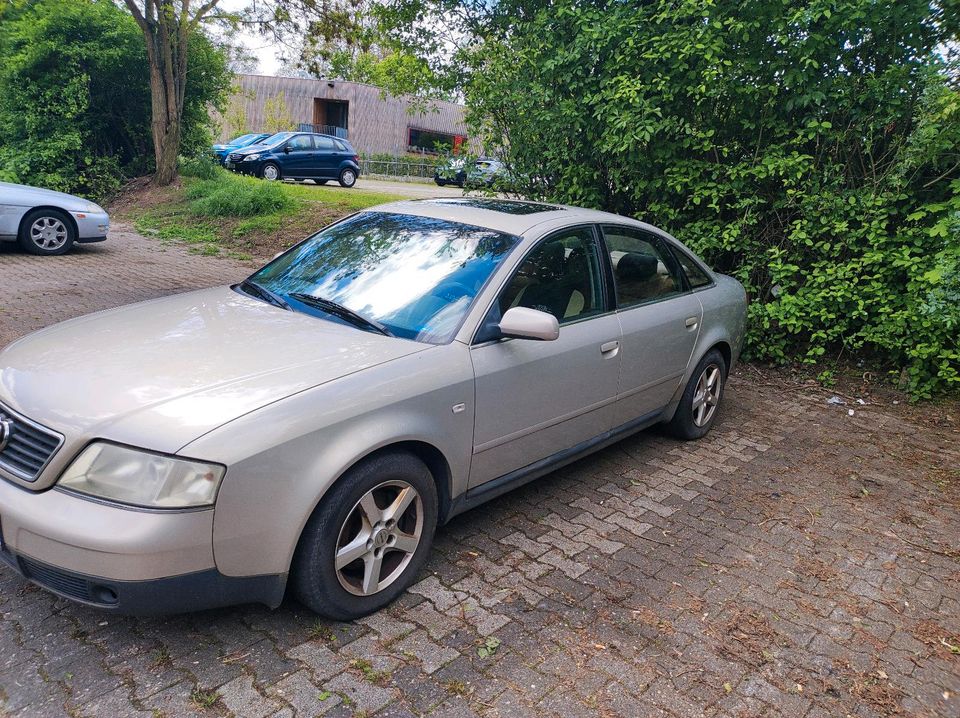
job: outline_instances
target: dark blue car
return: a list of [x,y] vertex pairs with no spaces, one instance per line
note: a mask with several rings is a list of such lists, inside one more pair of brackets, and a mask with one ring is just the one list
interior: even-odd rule
[[247,147],[258,143],[262,140],[272,136],[268,133],[248,133],[235,138],[225,143],[212,145],[212,151],[222,163],[231,151]]
[[336,180],[344,187],[352,187],[360,175],[359,156],[347,140],[329,135],[305,132],[281,132],[268,138],[257,145],[230,152],[224,165],[228,169],[245,174],[249,174],[269,180],[292,179],[298,180],[311,179],[322,185],[329,180]]

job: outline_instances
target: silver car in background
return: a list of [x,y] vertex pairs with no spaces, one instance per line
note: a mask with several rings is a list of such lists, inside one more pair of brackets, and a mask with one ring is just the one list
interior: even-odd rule
[[0,241],[16,241],[25,251],[39,255],[56,255],[66,253],[74,243],[100,242],[106,239],[109,228],[109,218],[107,212],[94,202],[72,195],[45,189],[10,183],[0,182]]
[[353,619],[383,607],[414,581],[428,557],[435,528],[460,513],[657,422],[682,439],[701,438],[714,424],[728,374],[738,357],[744,332],[746,296],[737,280],[713,272],[668,234],[642,222],[602,212],[539,203],[472,198],[395,202],[355,214],[307,238],[239,284],[162,298],[71,320],[24,337],[0,352],[0,558],[28,579],[62,596],[108,610],[139,614],[173,612],[250,602],[278,606],[288,587],[306,605],[329,618]]

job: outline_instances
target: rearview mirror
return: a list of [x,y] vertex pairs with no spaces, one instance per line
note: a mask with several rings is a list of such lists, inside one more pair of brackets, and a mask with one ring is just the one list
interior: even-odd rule
[[559,324],[557,318],[551,314],[526,307],[512,307],[505,313],[499,323],[499,328],[503,337],[547,341],[553,341],[559,337]]

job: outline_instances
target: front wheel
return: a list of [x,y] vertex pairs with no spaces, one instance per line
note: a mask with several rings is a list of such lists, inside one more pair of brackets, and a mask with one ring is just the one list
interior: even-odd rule
[[357,178],[356,172],[350,168],[346,168],[341,171],[338,182],[342,187],[349,188],[355,185]]
[[71,220],[64,212],[54,209],[37,209],[27,214],[22,223],[18,238],[19,243],[24,250],[33,254],[48,256],[64,254],[70,249],[76,239],[76,231]]
[[301,602],[319,614],[337,620],[353,620],[375,611],[393,601],[412,583],[428,556],[437,522],[437,490],[429,469],[417,457],[404,453],[374,456],[353,468],[333,486],[314,512],[303,531],[293,562],[292,587]]
[[723,391],[727,370],[726,363],[721,353],[715,349],[707,353],[701,360],[692,374],[682,396],[674,417],[667,425],[668,432],[680,439],[688,440],[699,439],[708,433],[715,419]]
[[261,177],[266,180],[270,181],[274,181],[282,179],[282,174],[278,165],[272,162],[269,162],[265,164],[261,170]]

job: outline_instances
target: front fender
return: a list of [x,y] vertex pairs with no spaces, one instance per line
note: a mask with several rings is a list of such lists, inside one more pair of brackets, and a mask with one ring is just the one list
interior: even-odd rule
[[[474,405],[473,375],[467,348],[456,342],[404,357],[294,395],[232,421],[180,450],[185,455],[199,455],[228,467],[216,501],[213,534],[214,556],[218,570],[229,576],[286,573],[304,525],[332,484],[366,455],[404,440],[430,444],[445,457],[450,468],[450,495],[455,496],[466,487],[473,437]],[[453,413],[452,406],[464,403],[463,410]]]

